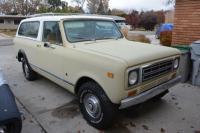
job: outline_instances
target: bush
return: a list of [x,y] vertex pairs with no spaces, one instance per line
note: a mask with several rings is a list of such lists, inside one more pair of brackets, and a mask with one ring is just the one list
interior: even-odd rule
[[163,31],[165,32],[161,32],[160,35],[160,43],[164,46],[171,46],[172,42],[172,31]]
[[16,29],[6,29],[4,30],[0,30],[0,33],[2,33],[9,36],[14,37],[16,34]]
[[125,38],[131,41],[135,41],[145,43],[151,43],[150,39],[146,38],[145,35],[128,35],[129,29],[127,28],[122,28],[121,31]]
[[151,43],[150,39],[145,37],[145,35],[130,35],[132,36],[127,36],[126,38],[131,41],[135,41],[145,43]]
[[126,38],[127,38],[129,30],[128,28],[124,28],[120,29],[122,33],[125,37]]

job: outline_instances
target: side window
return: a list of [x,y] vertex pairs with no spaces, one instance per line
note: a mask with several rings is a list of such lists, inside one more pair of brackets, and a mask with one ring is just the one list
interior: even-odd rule
[[27,37],[36,38],[37,38],[38,34],[39,28],[40,23],[38,22],[25,22],[21,24],[18,32],[18,35]]
[[44,22],[43,37],[43,42],[48,42],[52,44],[60,45],[62,42],[61,35],[58,22],[54,21],[46,21],[48,22]]

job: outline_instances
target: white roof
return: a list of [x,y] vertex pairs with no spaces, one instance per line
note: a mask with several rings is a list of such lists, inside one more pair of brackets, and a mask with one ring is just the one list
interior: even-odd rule
[[106,17],[95,15],[65,15],[61,16],[46,16],[34,17],[22,20],[22,22],[27,21],[42,21],[40,20],[45,21],[43,20],[48,21],[58,21],[63,20],[67,19],[65,20],[76,19],[100,19],[109,20],[113,20],[112,18]]

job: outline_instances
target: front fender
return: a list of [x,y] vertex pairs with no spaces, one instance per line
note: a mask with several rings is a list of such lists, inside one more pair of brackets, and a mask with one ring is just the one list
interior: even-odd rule
[[[120,104],[120,102],[126,95],[125,91],[124,93],[123,81],[124,83],[123,77],[124,76],[120,77],[118,75],[113,79],[107,77],[106,73],[93,73],[87,72],[83,72],[79,74],[76,79],[79,79],[74,83],[76,83],[75,86],[78,82],[80,78],[81,79],[83,77],[87,77],[93,80],[100,85],[103,90],[106,94],[112,103],[116,104]],[[119,77],[120,79],[116,78]]]

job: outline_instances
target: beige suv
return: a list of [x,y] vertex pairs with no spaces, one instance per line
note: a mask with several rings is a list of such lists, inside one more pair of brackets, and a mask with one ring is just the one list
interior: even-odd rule
[[51,80],[71,92],[77,95],[79,100],[80,109],[87,122],[98,129],[105,129],[111,125],[117,109],[127,108],[144,102],[155,97],[160,98],[166,94],[169,88],[179,82],[180,78],[177,74],[177,71],[179,66],[180,52],[177,50],[172,48],[128,41],[122,35],[113,19],[106,17],[87,15],[71,15],[67,16],[43,16],[26,19],[21,22],[14,40],[16,51],[18,61],[22,62],[22,68],[26,79],[30,81],[35,80],[38,73]]

